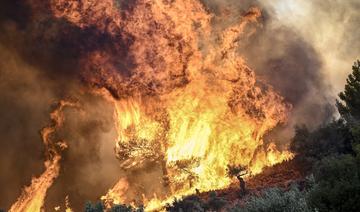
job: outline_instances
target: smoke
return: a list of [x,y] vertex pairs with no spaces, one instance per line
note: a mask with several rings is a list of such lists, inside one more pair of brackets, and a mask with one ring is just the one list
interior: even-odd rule
[[48,115],[48,108],[52,101],[49,101],[53,95],[50,91],[46,90],[47,85],[41,78],[33,68],[22,63],[21,59],[17,57],[14,53],[0,45],[0,73],[1,77],[0,88],[1,89],[0,96],[1,101],[0,112],[1,118],[0,127],[1,143],[0,168],[2,171],[0,175],[0,184],[1,188],[0,195],[0,203],[1,207],[7,207],[19,196],[21,187],[29,183],[33,174],[40,174],[42,170],[43,162],[42,156],[43,148],[40,137],[39,131],[46,122]]
[[[69,97],[76,97],[83,106],[83,113],[73,110],[67,110],[65,117],[65,127],[57,133],[56,138],[67,140],[69,147],[65,152],[61,164],[61,176],[54,186],[49,191],[46,201],[46,207],[50,209],[60,205],[64,207],[67,194],[75,206],[75,209],[81,210],[85,200],[94,200],[104,194],[107,190],[121,174],[113,150],[116,133],[112,121],[113,109],[109,103],[102,98],[86,93],[86,86],[81,82],[79,60],[84,51],[86,41],[99,38],[86,31],[80,30],[63,21],[53,18],[44,10],[35,10],[29,2],[15,1],[2,2],[0,8],[0,26],[1,30],[0,41],[0,114],[2,119],[0,123],[0,139],[1,143],[0,166],[1,173],[0,178],[0,208],[9,208],[19,196],[24,186],[29,185],[33,176],[39,176],[44,170],[44,148],[39,131],[50,122],[49,114],[52,109],[51,105],[62,99]],[[101,46],[106,40],[96,44]],[[91,35],[86,38],[85,34]]]
[[260,1],[261,6],[267,11],[268,16],[259,32],[248,42],[256,48],[246,48],[244,53],[260,76],[264,76],[285,98],[292,103],[294,107],[289,126],[281,130],[278,136],[283,139],[287,139],[288,135],[292,136],[294,125],[304,124],[311,128],[330,121],[337,116],[335,105],[335,100],[338,94],[343,88],[347,76],[351,70],[351,65],[360,56],[360,42],[358,38],[360,34],[359,28],[360,16],[358,12],[360,5],[359,1],[335,1],[331,0],[323,1],[318,0],[309,2],[299,1],[280,0],[271,2],[265,1]]
[[85,94],[80,97],[79,102],[83,103],[81,111],[75,110],[68,110],[65,115],[66,119],[64,127],[58,131],[56,136],[65,140],[69,147],[66,151],[61,162],[61,175],[53,186],[49,189],[45,208],[53,208],[57,206],[61,203],[64,207],[64,197],[68,196],[73,209],[81,210],[85,200],[97,202],[99,196],[103,195],[123,173],[118,166],[118,162],[114,156],[114,142],[116,138],[116,133],[113,123],[113,109],[109,103],[105,101],[100,97],[89,94]]
[[[8,208],[20,194],[21,188],[29,183],[32,176],[41,174],[43,170],[43,148],[38,131],[47,124],[51,104],[68,96],[75,96],[84,104],[83,113],[71,110],[66,112],[66,124],[57,136],[68,141],[69,147],[64,156],[60,177],[49,191],[45,207],[52,208],[63,201],[68,194],[75,209],[81,209],[85,200],[94,200],[105,193],[123,173],[118,168],[113,149],[115,137],[115,131],[112,119],[112,107],[101,98],[83,92],[90,81],[93,86],[101,86],[103,82],[90,80],[97,77],[88,76],[84,79],[82,58],[92,58],[98,49],[117,54],[115,58],[123,58],[118,61],[105,61],[115,66],[127,77],[134,68],[133,57],[127,54],[127,46],[134,41],[123,33],[121,39],[95,27],[81,28],[62,18],[56,18],[50,11],[50,6],[42,1],[8,1],[0,4],[0,103],[0,139],[1,143],[0,170],[8,170],[0,172],[0,207]],[[342,90],[346,77],[350,70],[352,62],[360,55],[360,26],[359,1],[355,0],[342,1],[326,0],[317,0],[309,2],[285,0],[268,1],[203,0],[208,9],[217,15],[212,24],[220,30],[239,21],[240,17],[252,6],[260,7],[263,14],[259,24],[252,26],[241,41],[239,51],[246,59],[249,66],[255,70],[259,81],[267,82],[294,106],[289,125],[278,129],[271,138],[286,143],[293,133],[293,125],[304,124],[314,127],[332,118],[334,109],[328,106],[333,104],[338,92]],[[116,1],[123,10],[131,10],[132,5],[131,1]],[[125,95],[114,92],[120,88],[106,87],[116,98]],[[185,82],[181,74],[175,73],[177,86]],[[124,41],[114,48],[114,41]]]
[[314,48],[319,55],[323,64],[321,69],[321,73],[324,77],[324,81],[328,81],[332,86],[332,90],[330,90],[330,95],[335,96],[338,92],[342,90],[347,75],[351,70],[351,65],[359,56],[359,47],[360,43],[358,39],[360,33],[359,28],[359,24],[360,16],[358,12],[360,6],[360,2],[355,0],[343,1],[338,1],[330,0],[322,1],[318,0],[309,2],[282,0],[277,0],[274,4],[264,3],[265,6],[273,11],[272,13],[276,24],[282,25],[292,29],[296,33],[300,36]]
[[284,0],[270,1],[232,1],[204,0],[203,2],[208,5],[210,9],[219,15],[224,16],[220,24],[224,24],[223,19],[232,22],[250,6],[256,6],[262,9],[263,15],[260,24],[256,26],[256,33],[249,32],[250,36],[241,41],[242,45],[239,50],[245,57],[250,67],[254,69],[259,80],[263,80],[269,83],[293,105],[293,110],[287,127],[280,129],[276,132],[281,140],[287,140],[292,137],[294,125],[304,124],[312,128],[329,121],[336,115],[334,105],[336,96],[343,88],[346,77],[351,70],[351,66],[360,53],[359,30],[360,16],[358,12],[360,4],[357,0],[343,2],[330,0],[326,1],[314,1],[308,2]]

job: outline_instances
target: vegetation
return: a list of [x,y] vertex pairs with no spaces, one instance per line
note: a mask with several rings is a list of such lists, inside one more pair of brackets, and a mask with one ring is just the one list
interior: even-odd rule
[[360,208],[360,161],[356,158],[350,155],[342,155],[340,156],[332,156],[325,158],[319,162],[314,170],[314,175],[316,184],[314,186],[309,192],[308,197],[308,202],[310,206],[320,212],[354,211],[358,211]]
[[350,124],[357,123],[360,121],[360,61],[357,61],[352,68],[353,72],[348,76],[347,83],[345,86],[345,91],[339,94],[340,100],[342,100],[342,102],[338,101],[337,105],[339,112],[344,119]]
[[205,211],[205,204],[201,198],[195,195],[190,195],[192,196],[187,197],[180,201],[176,199],[175,200],[172,205],[168,204],[166,207],[166,210],[170,212],[177,212],[194,211],[198,211],[200,212]]
[[85,205],[85,212],[103,212],[105,208],[103,204],[100,202],[93,205],[91,202],[87,202]]
[[224,198],[217,196],[216,192],[212,192],[209,194],[209,198],[207,202],[206,202],[199,197],[195,195],[194,195],[187,197],[180,201],[176,200],[171,205],[167,205],[166,210],[170,212],[181,212],[194,211],[198,212],[209,211],[218,211],[222,209],[228,203]]
[[340,119],[318,129],[312,132],[309,131],[305,126],[297,127],[296,132],[291,145],[291,150],[298,155],[298,158],[314,163],[319,160],[323,158],[331,155],[346,154],[353,154],[352,143],[352,138],[349,127],[347,125],[344,120]]
[[314,165],[313,170],[315,181],[313,188],[308,191],[307,198],[307,203],[312,210],[321,212],[324,211],[345,211],[349,212],[354,211],[358,211],[360,207],[360,144],[359,139],[360,129],[360,60],[354,64],[352,74],[349,75],[345,89],[339,96],[341,101],[337,102],[338,111],[342,117],[338,120],[311,133],[304,129],[298,129],[294,138],[292,145],[292,149],[298,154],[297,158],[310,158]]
[[246,202],[244,206],[237,206],[228,210],[231,212],[285,212],[283,211],[290,212],[306,212],[311,211],[306,202],[306,197],[305,193],[300,191],[296,186],[292,186],[290,190],[285,192],[278,188],[271,188],[262,193],[261,197],[254,196],[250,197],[248,201]]
[[[142,207],[138,208],[137,209],[130,206],[124,205],[115,205],[111,208],[111,212],[143,212],[144,210]],[[85,212],[104,212],[108,210],[105,210],[105,205],[104,207],[103,203],[99,202],[93,205],[91,202],[87,202],[85,206]]]

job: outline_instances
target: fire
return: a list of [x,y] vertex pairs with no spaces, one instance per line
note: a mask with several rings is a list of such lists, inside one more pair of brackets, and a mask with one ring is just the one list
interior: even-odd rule
[[33,178],[30,186],[26,187],[23,191],[17,202],[12,205],[9,211],[12,212],[26,212],[43,211],[43,206],[47,191],[53,183],[56,178],[58,177],[60,169],[61,151],[67,148],[65,141],[53,141],[50,136],[59,128],[63,125],[64,119],[62,112],[65,107],[74,107],[77,105],[71,102],[65,101],[60,101],[56,108],[50,115],[51,120],[52,124],[47,127],[43,128],[41,132],[42,138],[46,151],[46,161],[44,162],[45,170],[41,176],[37,178]]
[[[228,26],[217,25],[218,18],[206,10],[199,0],[139,0],[127,4],[125,9],[111,0],[97,1],[83,0],[79,1],[57,0],[50,0],[52,13],[59,18],[63,18],[81,29],[94,28],[99,35],[106,35],[112,45],[105,45],[89,52],[82,60],[84,81],[96,88],[104,88],[112,94],[110,100],[114,105],[114,122],[119,136],[114,144],[116,156],[124,170],[138,169],[153,161],[159,166],[164,176],[162,181],[166,195],[143,196],[142,201],[148,210],[156,210],[171,202],[174,198],[195,193],[195,190],[206,191],[224,188],[230,185],[232,179],[228,176],[227,167],[234,165],[247,167],[251,175],[260,173],[263,168],[290,159],[293,155],[286,151],[279,151],[274,144],[266,144],[263,139],[264,135],[278,125],[286,122],[290,106],[268,85],[256,79],[254,72],[237,52],[239,45],[239,37],[246,36],[244,32],[250,24],[254,24],[261,15],[259,8],[252,8],[235,22]],[[57,124],[43,131],[45,145],[50,148],[45,173],[27,188],[17,202],[12,206],[11,211],[40,211],[48,188],[59,174],[60,152],[52,141],[46,137],[62,124],[60,112],[66,103],[53,113],[52,118]],[[132,186],[125,176],[101,199],[108,204],[134,203],[127,198],[128,191]]]

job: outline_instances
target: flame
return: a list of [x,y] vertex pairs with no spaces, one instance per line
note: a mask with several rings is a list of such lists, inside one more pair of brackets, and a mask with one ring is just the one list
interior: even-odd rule
[[[195,189],[206,191],[227,187],[231,182],[226,169],[228,165],[240,165],[248,167],[251,174],[260,173],[263,167],[273,165],[291,157],[291,153],[277,150],[275,144],[265,145],[262,137],[274,127],[286,121],[290,106],[269,86],[257,81],[254,73],[236,51],[239,46],[239,39],[248,25],[254,23],[261,14],[259,8],[251,8],[237,22],[226,28],[212,24],[216,17],[209,13],[198,0],[176,0],[172,1],[154,0],[138,0],[128,5],[129,10],[122,10],[112,0],[100,1],[74,1],[52,0],[52,9],[55,16],[65,19],[81,28],[94,27],[101,33],[109,34],[113,46],[111,50],[104,48],[93,51],[83,61],[86,68],[83,75],[88,82],[97,87],[104,87],[112,93],[115,110],[115,123],[118,133],[116,148],[117,155],[124,169],[142,166],[149,161],[161,161],[169,189],[167,197],[156,197],[145,202],[148,210],[159,208],[174,198],[194,193]],[[126,202],[126,191],[129,186],[122,178],[102,199],[116,204]]]
[[44,163],[45,169],[44,173],[37,178],[33,178],[31,184],[23,190],[21,195],[15,203],[10,208],[9,212],[32,212],[43,211],[43,206],[47,191],[53,183],[56,178],[58,177],[60,169],[61,151],[68,147],[64,141],[58,141],[54,142],[51,138],[51,135],[59,128],[63,125],[64,119],[62,112],[65,107],[73,107],[77,105],[74,103],[62,100],[59,103],[55,109],[50,115],[51,120],[52,124],[46,127],[41,130],[42,139],[45,146],[46,158],[47,158]]
[[[64,19],[81,29],[94,28],[100,37],[105,35],[111,44],[93,48],[82,60],[84,81],[96,88],[104,88],[112,94],[110,100],[114,105],[114,121],[118,134],[115,144],[116,155],[125,170],[146,166],[150,162],[157,162],[163,171],[166,194],[162,196],[155,193],[152,197],[142,197],[147,210],[157,210],[177,198],[194,193],[195,189],[206,191],[228,187],[232,180],[227,173],[227,167],[233,165],[247,167],[251,175],[260,173],[264,167],[279,163],[292,157],[291,152],[278,150],[274,143],[266,144],[263,139],[264,135],[278,125],[286,122],[288,113],[291,108],[269,85],[256,79],[254,72],[237,52],[240,36],[246,36],[245,30],[261,16],[259,8],[251,8],[235,22],[226,26],[214,24],[222,20],[207,11],[199,0],[135,0],[124,8],[111,0],[94,1],[88,0],[49,0],[52,13],[58,18]],[[10,211],[40,211],[47,191],[59,173],[60,152],[48,137],[63,121],[60,114],[63,106],[50,116],[56,124],[42,132],[45,146],[49,147],[48,159],[45,164],[46,171],[26,189]],[[106,204],[133,204],[127,197],[131,185],[127,178],[122,179],[101,198]],[[65,143],[56,146],[66,147]],[[96,47],[96,41],[89,39],[93,43]]]

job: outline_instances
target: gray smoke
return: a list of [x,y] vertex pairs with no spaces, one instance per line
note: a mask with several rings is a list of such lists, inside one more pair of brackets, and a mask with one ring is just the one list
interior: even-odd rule
[[246,11],[249,7],[254,6],[261,8],[263,15],[257,26],[252,26],[256,29],[256,33],[252,33],[250,28],[248,35],[240,40],[241,46],[239,51],[246,59],[248,63],[256,72],[258,80],[267,82],[275,88],[293,107],[288,126],[282,126],[272,132],[269,138],[281,143],[287,143],[292,136],[294,126],[304,124],[311,128],[313,128],[330,121],[337,115],[334,106],[337,95],[343,88],[347,74],[351,71],[351,65],[360,54],[359,28],[360,24],[360,16],[358,12],[360,8],[360,2],[353,0],[343,2],[331,0],[323,1],[318,0],[309,2],[286,0],[267,1],[263,0],[253,1],[242,0],[238,1],[232,0],[223,1],[217,0],[202,0],[214,12],[220,16],[225,16],[229,24],[236,22],[237,18]]

